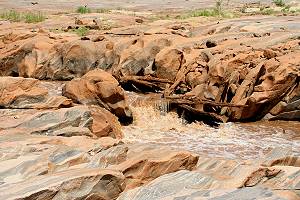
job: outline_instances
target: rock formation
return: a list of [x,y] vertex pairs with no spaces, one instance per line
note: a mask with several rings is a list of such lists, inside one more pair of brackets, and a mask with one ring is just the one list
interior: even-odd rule
[[132,114],[127,104],[125,97],[125,93],[123,89],[119,85],[118,81],[114,78],[108,73],[102,70],[98,69],[89,72],[79,79],[74,79],[66,84],[63,90],[63,95],[73,100],[74,102],[89,105],[97,105],[107,109],[109,111],[110,111],[118,117],[119,117],[120,121],[126,123],[132,123]]
[[[62,20],[52,16],[48,21],[30,25],[20,23],[0,22],[0,199],[85,199],[118,200],[201,199],[254,199],[298,199],[300,182],[299,155],[281,149],[256,160],[221,158],[210,158],[204,148],[201,156],[183,149],[185,141],[177,141],[171,136],[176,131],[187,137],[193,137],[192,132],[178,130],[174,127],[157,131],[169,137],[160,145],[146,141],[129,141],[121,130],[135,121],[130,96],[132,91],[148,95],[161,103],[155,106],[163,116],[170,111],[174,112],[181,124],[196,122],[184,130],[192,129],[192,125],[204,127],[199,121],[214,126],[227,122],[249,122],[263,120],[300,120],[300,45],[299,16],[263,17],[249,17],[208,22],[185,20],[161,20],[154,22],[142,17],[118,15],[122,24],[131,19],[134,25],[102,30],[103,21],[93,18],[100,13],[93,13],[74,20],[74,15],[65,15]],[[79,37],[73,33],[87,27],[89,32]],[[224,135],[212,128],[214,136],[230,140]],[[152,131],[151,119],[143,119],[143,123]],[[284,128],[278,132],[269,135],[276,137],[289,131]],[[56,34],[52,29],[57,24],[64,27]],[[289,139],[298,143],[299,136],[288,135]],[[130,126],[132,132],[139,129],[134,126]],[[258,138],[245,137],[245,140],[254,140]],[[227,148],[215,146],[220,151]],[[198,133],[206,130],[199,128]]]

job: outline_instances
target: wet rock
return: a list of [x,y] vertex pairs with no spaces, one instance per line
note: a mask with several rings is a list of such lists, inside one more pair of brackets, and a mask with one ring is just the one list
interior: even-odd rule
[[[299,32],[295,23],[297,16],[280,18],[271,17],[263,18],[232,19],[200,26],[190,22],[180,24],[167,20],[131,27],[125,27],[106,32],[105,37],[97,35],[80,38],[72,33],[51,33],[41,30],[30,33],[21,33],[1,34],[11,29],[1,28],[0,55],[0,75],[31,77],[50,80],[71,80],[65,88],[74,102],[89,105],[64,108],[66,104],[61,102],[61,91],[56,91],[49,87],[49,82],[32,79],[12,78],[2,77],[13,80],[12,84],[4,82],[0,84],[0,95],[1,108],[19,108],[17,109],[0,109],[0,199],[115,199],[126,188],[120,199],[234,199],[298,199],[299,173],[299,157],[285,152],[276,154],[276,158],[270,156],[268,162],[260,159],[253,161],[231,160],[202,157],[199,160],[196,154],[170,148],[174,141],[158,141],[168,145],[124,144],[118,140],[123,137],[117,119],[110,111],[122,118],[131,116],[126,111],[127,106],[124,91],[120,89],[118,82],[112,76],[97,69],[112,71],[117,79],[133,75],[140,76],[139,81],[155,82],[159,90],[170,89],[168,94],[176,94],[174,101],[181,103],[186,101],[190,109],[208,116],[216,116],[209,121],[230,117],[232,121],[253,121],[261,119],[267,112],[277,119],[299,120],[299,108]],[[84,26],[94,29],[101,28],[101,22],[96,19],[87,23],[83,20],[70,28]],[[159,99],[156,103],[164,112],[169,109],[169,100]],[[223,147],[216,147],[217,155],[222,155]],[[145,126],[149,129],[149,122],[144,120]],[[176,126],[167,131],[178,131]],[[240,153],[247,158],[253,156]],[[285,133],[289,136],[289,131],[281,130]],[[142,102],[148,105],[154,102]],[[136,127],[129,127],[133,132]],[[275,23],[279,18],[280,25]],[[72,16],[71,23],[75,23]]]
[[124,176],[118,172],[110,170],[88,169],[79,169],[75,170],[72,170],[56,173],[52,175],[45,175],[32,178],[19,183],[13,184],[6,186],[0,187],[0,198],[3,199],[64,199],[100,199],[107,200],[116,199],[123,190],[124,188]]
[[67,83],[63,89],[63,95],[73,100],[74,102],[89,105],[97,105],[105,108],[110,111],[118,117],[122,123],[132,123],[132,114],[127,104],[124,91],[119,85],[118,81],[110,74],[102,70],[98,69],[89,72],[80,79],[75,79]]
[[72,106],[72,100],[62,96],[54,95],[50,95],[49,90],[42,86],[41,82],[38,80],[29,78],[13,77],[0,77],[0,107],[5,108],[33,108],[40,109],[53,108],[68,107]]
[[296,111],[284,112],[283,112],[279,114],[274,117],[270,118],[270,120],[281,120],[294,121],[292,120],[297,121],[299,121],[300,119],[300,110],[294,110]]

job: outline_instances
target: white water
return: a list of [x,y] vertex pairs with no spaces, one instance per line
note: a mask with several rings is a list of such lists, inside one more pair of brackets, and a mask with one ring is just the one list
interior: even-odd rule
[[[188,150],[199,154],[203,154],[211,156],[239,159],[253,159],[262,157],[266,153],[276,147],[286,148],[290,149],[296,155],[300,155],[300,141],[299,137],[300,123],[294,122],[281,122],[279,126],[277,122],[262,122],[242,124],[238,123],[228,123],[222,124],[216,129],[200,123],[186,124],[181,120],[175,112],[162,112],[168,110],[168,104],[163,101],[159,107],[160,100],[153,100],[153,98],[138,97],[130,93],[129,98],[134,115],[135,120],[133,125],[124,128],[125,138],[126,142],[153,143],[170,146],[175,148]],[[160,110],[155,109],[160,107]]]

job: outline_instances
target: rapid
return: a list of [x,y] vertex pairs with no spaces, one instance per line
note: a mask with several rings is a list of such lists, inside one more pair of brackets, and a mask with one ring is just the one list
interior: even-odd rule
[[125,141],[131,143],[139,143],[164,145],[178,149],[184,149],[202,155],[213,157],[220,157],[230,159],[246,160],[251,159],[257,159],[261,158],[270,151],[276,148],[283,148],[288,150],[288,152],[296,156],[300,156],[300,137],[296,135],[300,130],[300,123],[289,121],[262,121],[250,123],[234,123],[232,122],[220,124],[218,128],[211,127],[200,122],[188,124],[175,112],[169,110],[168,102],[161,100],[157,96],[149,95],[143,95],[131,92],[127,92],[128,100],[134,116],[134,122],[132,125],[123,127],[123,131],[125,135]]

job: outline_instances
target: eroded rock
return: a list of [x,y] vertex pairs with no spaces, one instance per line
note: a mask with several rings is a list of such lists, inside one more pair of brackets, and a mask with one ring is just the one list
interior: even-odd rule
[[119,53],[120,55],[120,61],[117,67],[113,69],[113,74],[117,77],[125,76],[140,75],[147,75],[154,74],[155,69],[154,65],[156,56],[160,51],[166,47],[170,46],[172,42],[167,38],[153,38],[155,39],[145,37],[143,38],[137,38],[120,45],[119,49],[121,49]]
[[120,126],[112,114],[97,108],[97,113],[92,114],[91,110],[85,106],[76,106],[69,108],[64,108],[57,110],[48,110],[44,111],[40,110],[2,110],[1,113],[0,131],[2,134],[23,133],[36,134],[52,136],[63,136],[67,137],[84,135],[92,137],[96,137],[111,136],[115,138],[120,138],[123,136],[120,132]]
[[89,105],[97,105],[107,109],[117,116],[121,122],[126,123],[132,123],[132,114],[127,104],[124,91],[119,85],[118,81],[111,75],[103,70],[98,69],[89,72],[80,79],[75,79],[67,83],[66,84],[63,90],[63,95],[69,98],[78,103]]
[[116,169],[122,172],[126,178],[126,189],[131,189],[146,183],[162,175],[184,169],[191,170],[196,166],[198,160],[198,156],[188,152],[184,151],[180,151],[174,150],[169,148],[159,147],[155,145],[135,145],[133,146],[129,146],[129,149],[126,160],[118,165],[110,167],[113,169]]
[[77,77],[81,77],[89,71],[97,68],[108,69],[114,65],[118,63],[118,56],[114,52],[113,48],[114,44],[108,41],[98,42],[86,41],[81,40],[77,41],[73,41],[63,44],[59,44],[54,48],[52,50],[48,57],[47,62],[40,68],[36,72],[33,76],[39,79],[64,80],[70,80]]
[[156,75],[158,78],[162,78],[167,79],[173,81],[175,80],[176,76],[177,73],[184,63],[184,56],[182,51],[175,49],[165,49],[158,53],[155,59]]
[[68,107],[72,106],[72,100],[62,96],[55,95],[51,95],[47,89],[40,84],[42,83],[38,80],[29,78],[13,77],[0,77],[0,107],[5,108],[14,108],[23,109],[27,108],[44,109],[57,108],[64,107]]
[[71,170],[57,173],[50,175],[45,175],[32,178],[19,183],[13,184],[6,186],[0,187],[0,197],[3,199],[58,199],[98,199],[109,200],[116,199],[123,190],[124,188],[124,176],[118,172],[110,170],[87,169]]

